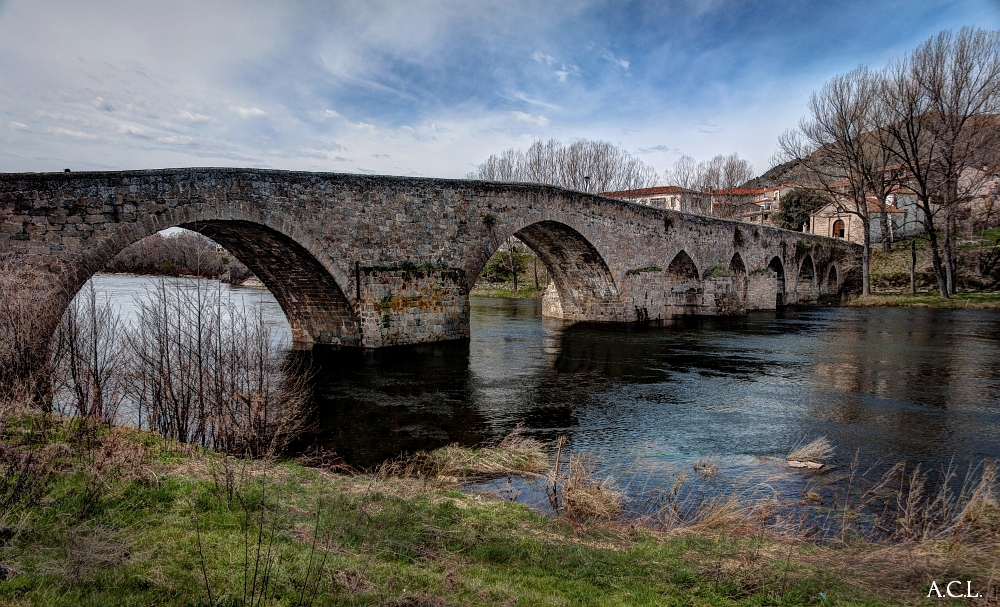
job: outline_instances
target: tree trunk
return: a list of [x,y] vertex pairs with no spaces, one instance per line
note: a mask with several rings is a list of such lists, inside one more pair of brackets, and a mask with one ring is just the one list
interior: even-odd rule
[[889,229],[889,215],[887,211],[887,203],[881,200],[880,205],[882,209],[880,218],[880,222],[882,234],[882,245],[883,253],[888,254],[891,252],[891,237]]
[[939,288],[940,293],[943,298],[948,298],[950,294],[948,288],[947,278],[946,278],[939,247],[937,230],[934,225],[932,211],[928,200],[923,199],[919,201],[924,214],[923,222],[929,241],[932,257],[932,263]]
[[863,239],[862,270],[862,296],[868,296],[871,294],[870,285],[870,261],[871,251],[870,247],[871,241],[871,228],[869,220],[864,222]]
[[954,285],[952,241],[952,235],[950,219],[946,217],[945,225],[944,252],[944,266],[947,289],[949,295],[954,294],[955,290]]
[[915,296],[916,292],[915,279],[916,251],[916,239],[911,241],[911,254],[910,277],[910,292],[911,296]]
[[512,237],[507,239],[510,265],[512,271],[513,289],[514,293],[517,293],[518,289],[518,280],[516,262],[515,258],[513,238]]

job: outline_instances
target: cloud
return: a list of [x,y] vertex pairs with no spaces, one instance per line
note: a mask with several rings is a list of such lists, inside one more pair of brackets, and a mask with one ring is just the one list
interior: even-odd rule
[[370,155],[374,158],[388,159],[391,157],[387,154],[379,153],[373,153]]
[[187,122],[194,123],[201,123],[210,121],[211,117],[206,115],[192,112],[185,110],[181,110],[179,113],[179,117],[183,120]]
[[239,106],[234,106],[230,108],[244,118],[261,118],[266,116],[269,114],[260,108]]
[[564,64],[563,64],[560,69],[555,71],[554,73],[560,82],[566,82],[569,75],[580,75],[580,68],[575,65],[568,67]]
[[173,136],[167,136],[159,138],[158,141],[168,144],[173,145],[191,145],[195,143],[195,138],[188,136],[183,136],[175,135]]
[[15,130],[28,130],[31,128],[26,124],[20,122],[12,121],[8,123],[8,128]]
[[514,99],[538,106],[556,110],[562,109],[559,106],[531,98],[524,92],[520,91],[516,91],[510,95]]
[[550,65],[554,64],[555,58],[540,51],[536,51],[530,56],[537,62],[541,64]]
[[680,153],[680,149],[678,148],[661,144],[645,148],[640,148],[635,151],[640,154],[645,154],[661,152]]
[[549,125],[549,120],[545,117],[540,115],[536,116],[520,111],[515,111],[510,114],[518,121],[533,124],[541,127],[545,127]]
[[118,133],[136,136],[145,137],[147,136],[144,130],[139,127],[133,125],[123,124],[119,124],[117,131]]
[[600,54],[601,57],[606,59],[618,65],[624,69],[628,70],[631,64],[628,60],[616,57],[610,50],[604,49]]
[[77,139],[98,139],[95,135],[79,131],[75,131],[59,127],[45,127],[45,132],[57,135],[61,135],[71,137]]
[[337,112],[331,109],[324,109],[318,112],[320,116],[328,118],[343,118],[343,116]]

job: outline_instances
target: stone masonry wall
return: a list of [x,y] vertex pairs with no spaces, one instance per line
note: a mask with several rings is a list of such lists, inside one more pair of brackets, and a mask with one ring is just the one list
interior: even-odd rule
[[[574,321],[621,322],[651,320],[679,313],[726,313],[735,309],[774,308],[776,281],[768,266],[777,260],[784,274],[786,303],[815,299],[831,266],[837,267],[838,290],[853,287],[858,265],[858,246],[828,238],[659,209],[543,185],[242,169],[170,169],[149,171],[35,174],[0,174],[0,254],[17,256],[64,285],[63,306],[87,279],[125,246],[167,227],[180,226],[209,234],[254,270],[277,297],[301,342],[378,346],[468,337],[468,292],[489,256],[508,235],[515,234],[534,249],[551,270],[560,306],[546,305],[548,312]],[[737,252],[750,273],[744,302],[719,306],[719,285],[699,279],[678,295],[661,271],[643,269],[666,268],[681,251],[691,258],[700,276],[714,266],[728,267]],[[816,268],[813,279],[798,281],[799,267],[807,254]]]

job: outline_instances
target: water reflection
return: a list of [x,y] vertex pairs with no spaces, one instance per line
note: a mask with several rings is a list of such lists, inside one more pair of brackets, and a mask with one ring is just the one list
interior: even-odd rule
[[[455,442],[471,445],[498,438],[520,423],[532,434],[545,440],[568,434],[572,450],[591,452],[601,459],[629,462],[716,455],[726,462],[748,462],[760,456],[783,456],[794,443],[826,434],[838,447],[838,463],[847,463],[858,449],[866,463],[907,459],[935,466],[955,456],[1000,457],[1000,313],[988,310],[809,308],[731,318],[689,319],[667,326],[566,325],[541,318],[539,302],[477,299],[472,302],[472,341],[374,350],[318,349],[312,354],[316,367],[316,429],[307,439],[335,449],[348,463],[365,467],[396,455]],[[95,284],[124,303],[142,290],[143,278],[97,277]],[[288,326],[271,296],[262,290],[231,289],[249,305],[260,305],[276,327]]]

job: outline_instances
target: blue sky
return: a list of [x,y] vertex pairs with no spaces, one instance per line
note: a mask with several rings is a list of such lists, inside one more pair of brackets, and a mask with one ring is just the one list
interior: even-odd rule
[[305,170],[462,177],[492,152],[529,145],[533,139],[600,139],[619,144],[661,171],[684,152],[700,159],[736,150],[763,172],[779,135],[802,117],[809,94],[830,77],[863,64],[879,68],[942,29],[971,25],[1000,28],[1000,0],[937,2],[904,1],[740,2],[697,0],[670,2],[354,1],[349,2],[222,0],[87,0],[0,0],[0,171],[100,170],[195,166],[251,166]]

